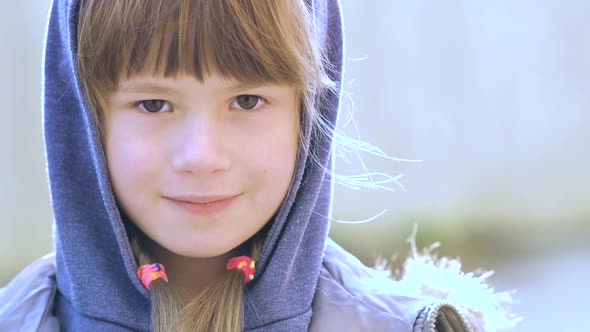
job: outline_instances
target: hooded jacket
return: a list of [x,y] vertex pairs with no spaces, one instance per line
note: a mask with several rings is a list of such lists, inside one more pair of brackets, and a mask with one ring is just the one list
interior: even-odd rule
[[[55,252],[36,261],[17,276],[0,294],[0,330],[54,331],[148,331],[150,327],[149,294],[135,275],[138,267],[131,250],[126,229],[127,220],[120,213],[112,191],[97,125],[88,109],[76,70],[76,32],[79,0],[53,0],[47,26],[43,62],[43,125],[51,201],[54,213],[54,234]],[[300,150],[291,187],[276,215],[270,220],[254,280],[246,285],[244,311],[245,331],[435,331],[469,331],[471,326],[463,316],[463,308],[415,293],[404,295],[408,290],[380,273],[366,267],[327,237],[332,203],[333,181],[323,168],[332,169],[331,137],[312,135],[308,124],[304,129],[316,161]],[[331,65],[328,74],[335,83],[341,84],[343,59],[343,32],[338,0],[313,0],[312,5],[314,18],[322,36],[322,46]],[[340,95],[332,90],[321,97],[320,111],[325,121],[333,128],[337,119]]]

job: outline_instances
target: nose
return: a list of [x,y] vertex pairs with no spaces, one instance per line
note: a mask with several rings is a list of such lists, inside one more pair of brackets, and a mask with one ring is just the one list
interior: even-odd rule
[[224,148],[225,141],[222,127],[216,120],[211,118],[202,117],[198,119],[193,119],[185,122],[183,127],[178,129],[178,138],[173,149],[172,165],[177,172],[196,174],[208,174],[226,171],[230,168],[230,160],[227,149]]

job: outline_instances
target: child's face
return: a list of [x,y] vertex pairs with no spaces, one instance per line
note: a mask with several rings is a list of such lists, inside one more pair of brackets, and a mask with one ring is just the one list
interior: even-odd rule
[[236,81],[223,80],[218,76],[211,76],[203,83],[187,75],[176,79],[147,76],[142,76],[122,81],[110,100],[110,108],[106,113],[105,134],[106,154],[114,191],[120,205],[140,229],[161,246],[176,254],[189,257],[213,257],[226,253],[242,243],[263,227],[277,210],[285,196],[290,184],[297,154],[299,122],[298,99],[295,88],[275,85],[261,86],[245,86]]

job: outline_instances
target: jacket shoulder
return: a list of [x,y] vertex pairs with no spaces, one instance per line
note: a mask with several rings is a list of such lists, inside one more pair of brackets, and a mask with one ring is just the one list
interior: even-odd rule
[[0,331],[11,331],[15,330],[24,331],[58,331],[58,320],[52,313],[54,299],[56,291],[55,270],[56,270],[55,257],[55,253],[50,253],[36,260],[24,269],[9,283],[4,288],[0,289]]
[[459,308],[450,303],[425,298],[417,297],[402,284],[391,279],[387,273],[377,271],[363,265],[359,260],[332,241],[328,239],[323,263],[313,304],[313,313],[310,331],[324,331],[328,330],[351,331],[404,331],[419,332],[442,331],[471,331],[470,327]]

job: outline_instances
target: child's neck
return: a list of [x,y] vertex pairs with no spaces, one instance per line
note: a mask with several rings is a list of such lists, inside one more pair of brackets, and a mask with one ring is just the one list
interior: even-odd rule
[[208,258],[193,258],[178,255],[158,245],[153,245],[152,251],[155,261],[160,262],[165,266],[169,282],[173,286],[181,289],[186,296],[185,300],[185,304],[189,302],[199,295],[203,290],[217,281],[221,280],[227,273],[225,266],[227,262],[232,256],[232,251],[220,256]]

